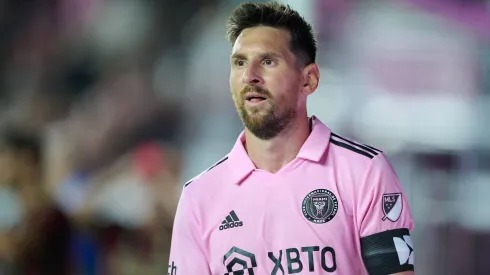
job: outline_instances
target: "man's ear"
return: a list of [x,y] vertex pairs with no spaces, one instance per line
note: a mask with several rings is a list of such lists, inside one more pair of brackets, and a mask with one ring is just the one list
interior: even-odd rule
[[309,95],[316,91],[317,88],[319,84],[319,80],[320,76],[318,65],[314,63],[307,65],[303,70],[303,82],[302,91],[305,95]]

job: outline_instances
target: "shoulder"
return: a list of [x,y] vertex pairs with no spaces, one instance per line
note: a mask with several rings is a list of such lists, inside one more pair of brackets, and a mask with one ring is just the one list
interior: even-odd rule
[[373,159],[377,156],[384,153],[381,150],[369,145],[360,142],[347,137],[342,136],[332,132],[330,137],[330,141],[331,147],[336,152],[352,159],[359,159],[368,162]]
[[202,220],[202,216],[207,214],[205,210],[211,205],[215,204],[218,200],[214,199],[216,196],[217,186],[221,181],[223,174],[226,172],[224,167],[228,160],[227,155],[190,180],[186,182],[181,190],[175,218],[177,222],[188,222],[189,219],[193,220],[199,224]]
[[347,170],[354,172],[349,174],[356,174],[360,176],[365,176],[365,173],[369,170],[391,170],[392,168],[385,154],[382,150],[355,140],[336,134],[332,132],[330,137],[328,153],[328,157],[337,169]]
[[216,181],[217,178],[221,178],[225,172],[224,167],[228,160],[228,156],[225,156],[203,171],[191,179],[186,182],[183,187],[183,192],[189,192],[189,190],[199,189],[208,187],[206,183]]

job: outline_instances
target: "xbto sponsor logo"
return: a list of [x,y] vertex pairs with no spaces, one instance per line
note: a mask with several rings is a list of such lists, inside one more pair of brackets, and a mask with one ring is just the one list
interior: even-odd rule
[[[307,270],[312,273],[316,270],[323,270],[330,273],[337,270],[335,251],[332,247],[325,247],[321,249],[319,246],[306,246],[308,247],[294,248],[289,248],[284,250],[280,250],[276,254],[270,251],[268,254],[269,259],[274,263],[274,267],[270,275],[283,274],[296,274]],[[321,261],[320,265],[315,264],[315,254],[320,253]],[[283,266],[283,253],[285,256],[285,265]],[[287,266],[287,270],[283,267]]]
[[[276,252],[268,252],[268,257],[274,265],[270,274],[273,275],[297,274],[302,272],[309,273],[321,271],[332,273],[337,270],[336,255],[335,250],[331,247],[327,246],[322,248],[319,246],[306,246],[306,247],[282,249]],[[225,255],[223,261],[225,268],[225,275],[254,275],[254,270],[258,265],[254,254],[236,247],[232,247]],[[320,262],[314,261],[320,257]]]

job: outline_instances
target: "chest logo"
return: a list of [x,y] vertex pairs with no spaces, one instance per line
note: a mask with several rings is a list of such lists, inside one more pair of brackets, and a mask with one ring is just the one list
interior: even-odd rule
[[317,189],[307,194],[303,200],[302,207],[302,212],[306,219],[313,223],[320,224],[326,223],[334,218],[338,210],[338,201],[335,195],[330,191],[326,189]]

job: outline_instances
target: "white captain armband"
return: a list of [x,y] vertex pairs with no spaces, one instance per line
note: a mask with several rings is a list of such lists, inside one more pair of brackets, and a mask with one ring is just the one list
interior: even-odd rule
[[413,245],[408,228],[390,230],[378,233],[361,238],[361,250],[364,263],[367,270],[370,275],[385,275],[407,271],[414,271],[414,260]]

